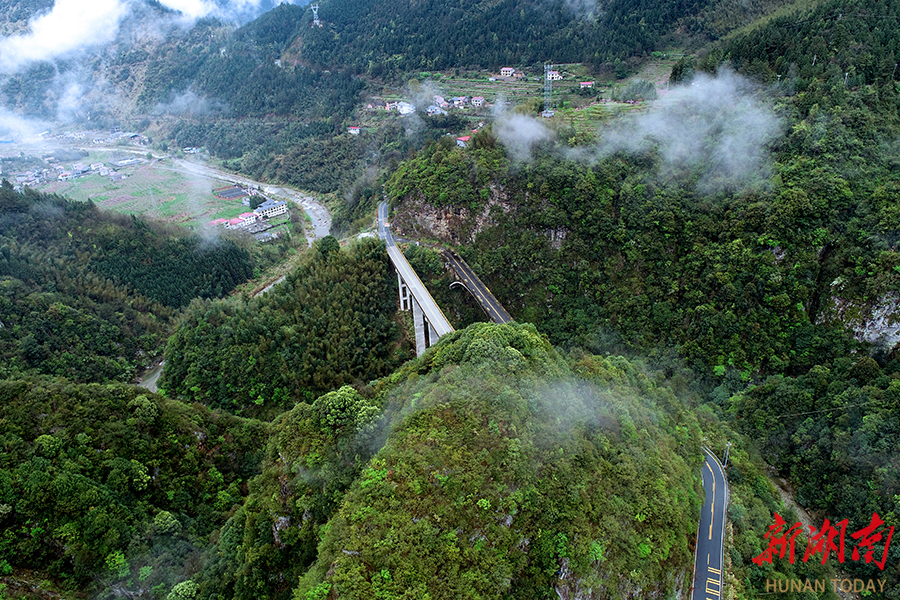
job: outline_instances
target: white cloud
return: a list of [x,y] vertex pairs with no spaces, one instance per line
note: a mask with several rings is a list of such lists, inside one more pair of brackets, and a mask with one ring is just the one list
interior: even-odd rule
[[30,62],[57,58],[88,46],[108,43],[115,37],[120,21],[127,12],[127,5],[120,0],[57,0],[51,12],[33,18],[29,23],[30,33],[0,39],[0,71],[8,73],[14,72]]
[[533,145],[552,138],[552,133],[541,121],[529,116],[508,112],[501,115],[494,125],[493,130],[497,138],[507,149],[511,158],[516,161],[526,161],[530,159]]
[[27,137],[49,129],[48,124],[37,121],[29,120],[17,115],[0,106],[0,133],[4,138],[10,135],[21,138]]
[[244,22],[249,19],[254,18],[277,3],[265,0],[232,0],[225,2],[221,0],[216,1],[210,0],[160,0],[161,4],[170,9],[178,11],[191,21],[208,16],[218,17],[226,21],[235,21]]
[[[66,58],[85,49],[103,45],[114,40],[123,19],[137,7],[136,0],[56,0],[51,11],[30,19],[28,33],[0,38],[0,75],[13,73],[33,62]],[[181,19],[189,24],[199,18],[213,16],[229,21],[246,22],[273,6],[272,0],[232,0],[227,2],[210,0],[160,0],[161,5],[181,13]]]
[[642,153],[656,147],[660,157],[661,175],[667,177],[675,173],[693,172],[699,177],[697,185],[704,192],[720,189],[736,189],[767,180],[770,174],[769,146],[782,134],[783,123],[749,81],[729,71],[723,71],[714,78],[701,74],[696,77],[692,85],[676,88],[663,99],[654,103],[650,110],[628,119],[610,124],[601,132],[601,140],[595,148],[570,153],[581,160],[598,160],[615,152]]
[[191,19],[195,19],[207,16],[217,11],[217,7],[213,3],[206,0],[160,0],[160,3],[166,7],[180,12],[187,17]]

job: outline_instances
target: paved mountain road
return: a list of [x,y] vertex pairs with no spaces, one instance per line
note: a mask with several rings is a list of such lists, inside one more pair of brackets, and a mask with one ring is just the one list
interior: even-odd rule
[[695,560],[692,600],[720,600],[722,596],[725,512],[727,501],[727,482],[722,465],[711,451],[704,447],[705,460],[702,471],[703,486],[705,493],[705,501],[701,514]]

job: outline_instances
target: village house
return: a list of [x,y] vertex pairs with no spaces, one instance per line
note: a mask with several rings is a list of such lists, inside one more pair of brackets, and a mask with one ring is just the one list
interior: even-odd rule
[[258,219],[257,213],[252,212],[246,212],[239,215],[239,218],[243,219],[245,225],[250,225],[255,223]]
[[474,107],[482,107],[484,104],[485,98],[480,96],[475,96],[477,97],[473,97],[471,102]]
[[513,79],[518,81],[521,80],[525,79],[526,77],[525,73],[521,71],[517,71],[512,75]]
[[556,70],[552,70],[550,71],[549,71],[547,76],[548,80],[553,81],[558,81],[563,79],[562,75]]
[[593,88],[595,82],[591,81],[586,81],[588,82],[580,82],[580,89],[589,89]]
[[463,136],[461,137],[457,137],[456,140],[457,146],[462,148],[466,148],[468,143],[471,139],[471,136]]
[[220,225],[223,225],[229,222],[229,219],[220,218],[206,223],[207,227],[216,227]]
[[360,127],[356,126],[351,126],[349,127],[348,128],[348,132],[350,135],[354,135],[358,136],[360,133]]
[[500,72],[502,77],[511,77],[515,74],[515,69],[510,67],[503,67]]
[[259,218],[268,218],[282,214],[287,213],[287,203],[284,201],[279,201],[268,199],[264,203],[257,207],[254,211]]

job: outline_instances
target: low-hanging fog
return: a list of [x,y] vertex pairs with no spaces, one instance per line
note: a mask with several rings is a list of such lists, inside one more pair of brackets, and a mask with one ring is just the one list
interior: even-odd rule
[[[783,133],[783,122],[750,81],[729,71],[723,71],[716,76],[698,75],[690,85],[676,87],[647,110],[604,123],[598,133],[598,141],[592,145],[563,151],[566,158],[587,163],[597,162],[615,153],[639,154],[654,151],[659,155],[657,178],[664,181],[686,174],[696,177],[697,187],[701,192],[741,189],[751,185],[766,185],[771,169],[770,147]],[[552,138],[553,133],[542,119],[519,114],[503,113],[495,120],[494,131],[497,138],[507,149],[512,159],[520,162],[530,160],[535,144]]]

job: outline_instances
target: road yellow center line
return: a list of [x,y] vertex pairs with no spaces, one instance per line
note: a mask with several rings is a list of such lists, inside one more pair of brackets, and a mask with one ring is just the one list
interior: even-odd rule
[[709,540],[712,540],[712,534],[714,517],[715,495],[715,489],[716,485],[715,478],[714,474],[708,462],[706,464],[710,471],[712,477],[713,497],[711,505],[711,511],[709,531]]

